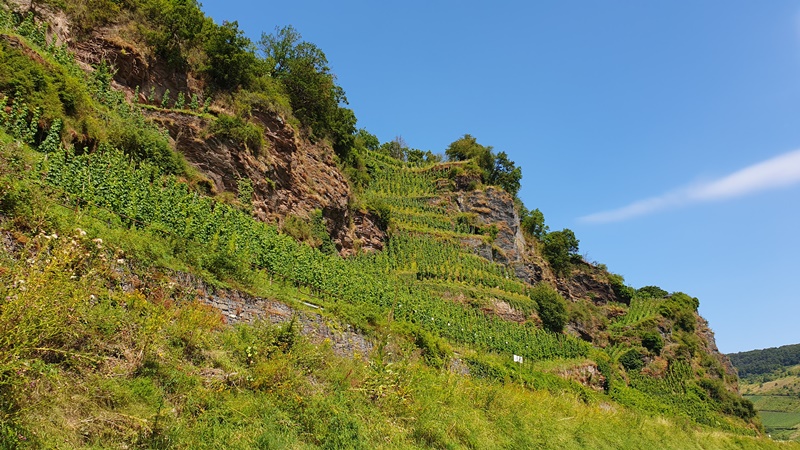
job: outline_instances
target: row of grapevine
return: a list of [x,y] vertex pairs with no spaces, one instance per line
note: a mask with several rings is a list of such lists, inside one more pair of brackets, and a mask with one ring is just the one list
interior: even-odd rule
[[617,330],[626,327],[638,324],[644,321],[652,319],[657,317],[661,300],[650,298],[633,298],[629,307],[627,313],[619,317],[611,324],[611,328]]
[[457,341],[496,351],[512,352],[535,359],[580,356],[588,353],[589,345],[574,338],[553,335],[532,327],[504,321],[441,299],[422,288],[383,273],[380,265],[366,257],[349,260],[329,256],[279,233],[275,227],[253,220],[248,214],[233,207],[197,195],[173,177],[161,177],[154,165],[129,163],[127,156],[111,148],[104,148],[101,152],[76,156],[67,150],[50,154],[42,166],[47,183],[71,194],[83,202],[98,205],[121,214],[132,226],[158,228],[208,247],[210,253],[223,252],[225,256],[275,274],[328,296],[331,301],[387,311],[393,309],[395,319],[416,323],[428,330]]

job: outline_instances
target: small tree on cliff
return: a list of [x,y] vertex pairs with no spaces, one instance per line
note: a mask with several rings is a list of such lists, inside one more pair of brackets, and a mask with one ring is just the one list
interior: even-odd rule
[[538,304],[538,313],[545,329],[558,333],[562,332],[567,322],[568,318],[566,300],[554,289],[545,283],[539,283],[531,290],[530,297]]
[[554,272],[558,275],[565,275],[571,267],[572,259],[577,256],[579,241],[575,236],[574,232],[569,229],[562,229],[564,230],[547,233],[543,238],[543,254],[550,264]]
[[467,134],[449,145],[445,153],[449,160],[456,161],[472,160],[480,167],[484,183],[498,186],[515,197],[520,188],[520,181],[522,177],[521,169],[517,167],[514,162],[510,160],[505,152],[494,153],[492,147],[479,144],[473,136]]

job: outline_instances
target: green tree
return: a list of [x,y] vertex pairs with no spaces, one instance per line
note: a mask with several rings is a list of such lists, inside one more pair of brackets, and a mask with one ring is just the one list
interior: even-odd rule
[[214,86],[219,89],[231,90],[248,84],[256,72],[258,65],[254,46],[239,28],[237,21],[229,22],[225,21],[221,26],[216,26],[208,32],[205,42],[205,50],[208,60],[207,64],[203,71],[205,72]]
[[568,319],[567,304],[563,297],[554,289],[548,285],[543,283],[539,283],[530,291],[530,297],[538,304],[538,313],[544,327],[551,331],[559,333],[563,331]]
[[288,94],[293,113],[303,124],[310,128],[313,138],[332,138],[336,153],[345,158],[353,144],[356,120],[352,110],[342,107],[347,101],[344,90],[335,83],[335,75],[331,72],[325,53],[312,43],[303,41],[299,32],[292,25],[281,28],[277,28],[273,34],[262,33],[258,46],[263,55],[268,73],[274,78],[280,80]]
[[481,170],[484,183],[500,187],[515,197],[519,189],[522,176],[521,169],[517,167],[514,162],[510,160],[505,152],[495,154],[491,146],[487,147],[479,144],[473,136],[467,134],[449,145],[445,153],[449,160],[458,161],[473,160]]
[[520,188],[520,183],[522,176],[521,168],[515,166],[514,162],[510,160],[505,152],[501,152],[494,156],[494,165],[489,177],[489,184],[495,185],[499,186],[515,198]]
[[573,258],[577,257],[579,241],[571,230],[567,229],[548,233],[543,237],[543,254],[557,275],[566,275],[571,267]]
[[646,297],[659,299],[664,298],[668,296],[668,292],[664,290],[657,286],[645,286],[639,289],[635,292],[641,297]]
[[194,0],[149,0],[141,2],[141,11],[149,21],[146,25],[142,24],[139,29],[148,45],[154,49],[155,53],[172,67],[185,68],[187,64],[186,55],[190,49],[198,45],[204,27],[212,24],[206,20],[198,2]]
[[407,144],[401,136],[396,136],[392,141],[386,142],[380,146],[379,151],[384,154],[393,158],[403,161],[407,161],[407,153],[409,150]]
[[548,232],[549,228],[545,223],[544,214],[537,208],[524,214],[521,220],[521,226],[523,231],[538,239],[541,239]]
[[380,142],[378,138],[374,135],[368,132],[367,130],[362,128],[357,131],[356,137],[360,139],[364,147],[369,150],[376,151],[380,148]]
[[656,331],[650,331],[642,334],[642,346],[649,350],[657,355],[659,355],[665,344],[663,339],[661,335]]
[[463,161],[473,159],[476,163],[485,173],[493,169],[494,161],[491,147],[486,147],[478,143],[475,137],[465,133],[463,137],[451,143],[446,150],[445,154],[450,161]]

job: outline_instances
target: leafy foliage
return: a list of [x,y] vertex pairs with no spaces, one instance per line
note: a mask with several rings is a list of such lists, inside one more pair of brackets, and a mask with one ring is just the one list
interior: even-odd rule
[[545,328],[551,331],[559,333],[562,332],[567,322],[568,316],[566,302],[560,294],[551,287],[545,284],[539,283],[533,288],[530,293],[531,298],[537,303],[539,316]]
[[567,274],[572,265],[572,259],[578,256],[578,251],[579,241],[571,230],[567,229],[548,233],[543,237],[543,249],[542,251],[544,256],[550,264],[556,274],[563,275]]
[[740,377],[745,378],[755,375],[766,374],[782,368],[794,366],[800,364],[800,344],[794,344],[773,348],[728,354],[732,364],[737,368]]
[[513,196],[517,194],[522,176],[521,170],[510,160],[505,152],[494,153],[492,147],[486,147],[478,143],[473,136],[467,134],[450,144],[445,153],[450,160],[457,161],[474,160],[482,171],[482,176],[485,183],[491,185],[497,185]]
[[235,116],[231,116],[223,113],[219,115],[209,127],[209,132],[217,136],[229,138],[242,145],[247,149],[256,154],[258,153],[264,144],[263,131],[259,126],[251,122],[246,121],[239,117]]
[[628,371],[639,370],[644,366],[643,355],[638,350],[634,348],[629,350],[622,355],[619,359],[620,364]]
[[655,331],[651,331],[645,333],[642,337],[642,346],[657,355],[661,353],[661,351],[664,347],[664,342],[663,338],[659,332]]
[[646,286],[636,290],[636,294],[641,297],[660,298],[664,298],[668,296],[668,292],[662,289],[657,286]]
[[542,239],[546,235],[550,228],[546,225],[543,213],[538,208],[531,211],[524,212],[521,216],[521,229],[528,234],[538,239]]
[[254,51],[254,45],[239,28],[237,20],[232,22],[224,22],[221,26],[215,27],[208,31],[204,43],[204,48],[209,62],[203,70],[209,77],[211,81],[218,89],[231,90],[241,86],[247,86],[255,75],[257,67],[257,61]]
[[259,43],[259,47],[264,56],[267,69],[272,77],[282,82],[290,99],[294,114],[319,137],[329,137],[333,139],[334,147],[340,156],[346,155],[352,145],[352,138],[356,131],[356,119],[351,110],[339,106],[347,103],[343,89],[335,83],[335,76],[331,73],[326,56],[316,45],[302,40],[300,33],[290,25],[282,28],[277,28],[273,34],[263,33]]

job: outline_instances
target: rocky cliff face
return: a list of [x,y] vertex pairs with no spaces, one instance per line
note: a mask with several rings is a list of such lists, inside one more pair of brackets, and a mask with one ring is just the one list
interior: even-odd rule
[[485,251],[481,255],[502,264],[507,264],[520,261],[525,251],[525,240],[520,227],[520,220],[515,209],[513,199],[510,195],[503,191],[494,187],[489,187],[483,190],[463,191],[455,193],[455,202],[461,212],[476,214],[478,225],[494,225],[497,229],[497,234],[493,242],[490,256]]
[[350,187],[337,166],[331,148],[320,144],[312,144],[298,137],[293,129],[274,114],[260,113],[255,118],[257,123],[263,127],[266,144],[256,155],[230,139],[217,137],[208,133],[208,119],[172,111],[151,111],[147,114],[168,129],[176,147],[189,162],[213,182],[213,191],[238,193],[240,178],[251,179],[254,188],[253,199],[254,215],[264,221],[280,224],[291,215],[306,218],[315,210],[321,210],[333,239],[343,254],[350,254],[358,248],[369,251],[382,248],[383,232],[376,226],[372,217],[366,212],[351,212],[349,207]]
[[533,242],[527,242],[521,230],[520,220],[515,208],[513,198],[507,193],[494,187],[488,187],[482,190],[458,191],[453,196],[460,212],[475,214],[480,225],[494,225],[497,229],[497,234],[491,245],[477,239],[465,240],[463,244],[474,248],[476,254],[489,260],[512,266],[518,278],[532,285],[544,281],[556,286],[565,298],[572,300],[586,299],[598,304],[603,304],[613,301],[619,301],[611,285],[601,271],[587,263],[582,263],[571,276],[564,278],[557,278],[549,268],[547,262],[536,253]]

